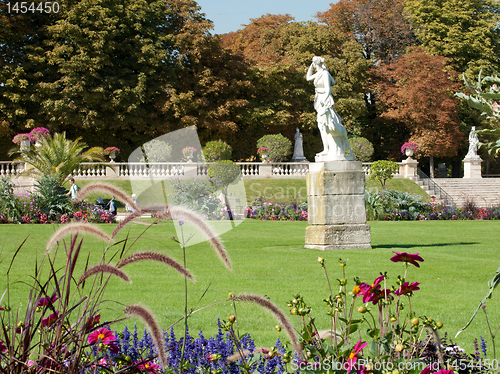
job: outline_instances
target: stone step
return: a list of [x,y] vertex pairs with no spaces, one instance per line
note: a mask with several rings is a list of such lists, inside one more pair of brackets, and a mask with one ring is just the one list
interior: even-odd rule
[[434,178],[434,182],[454,199],[454,201],[457,207],[461,207],[468,202],[472,202],[479,207],[488,207],[500,205],[500,178],[486,178],[462,179],[440,178]]

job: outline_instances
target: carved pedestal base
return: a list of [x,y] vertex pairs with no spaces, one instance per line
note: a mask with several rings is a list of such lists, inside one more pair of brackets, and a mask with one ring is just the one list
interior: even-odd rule
[[476,157],[468,157],[464,158],[463,162],[464,164],[464,177],[462,178],[482,178],[481,171],[481,165],[482,159],[478,156]]
[[310,164],[309,172],[307,176],[308,202],[308,221],[310,225],[306,228],[305,247],[313,249],[327,250],[340,249],[364,249],[371,248],[370,228],[366,223],[365,194],[365,178],[361,162],[351,161],[331,161],[319,163]]

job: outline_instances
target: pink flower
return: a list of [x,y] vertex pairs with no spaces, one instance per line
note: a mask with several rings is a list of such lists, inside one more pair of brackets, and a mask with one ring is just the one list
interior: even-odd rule
[[410,297],[413,293],[413,291],[419,290],[419,289],[418,285],[421,283],[417,282],[414,282],[410,284],[408,283],[410,282],[404,282],[399,289],[395,290],[395,292],[394,293],[399,296],[406,295],[410,295]]
[[155,364],[151,362],[147,362],[137,366],[137,370],[138,369],[142,372],[153,373],[157,373],[160,368],[159,365]]
[[119,349],[115,342],[116,339],[112,331],[106,328],[102,328],[88,335],[88,340],[89,344],[100,344],[104,345],[108,347],[112,353],[118,353]]
[[7,350],[7,346],[4,343],[4,341],[0,340],[0,353],[2,353],[6,351]]
[[58,297],[55,295],[51,297],[41,298],[38,302],[38,306],[45,306],[49,304],[49,303],[51,304],[56,303],[54,302],[58,300]]
[[102,329],[97,330],[90,334],[89,333],[88,340],[89,344],[92,344],[101,343],[106,345],[116,340],[114,335],[112,331],[106,328],[102,328]]
[[390,260],[394,262],[401,262],[410,263],[416,266],[416,267],[420,267],[420,266],[417,262],[417,261],[424,262],[423,258],[419,256],[419,253],[413,254],[409,254],[405,252],[400,253],[393,251],[396,255],[397,256],[393,256]]
[[59,313],[60,312],[56,311],[57,312],[50,315],[46,318],[41,320],[42,327],[49,327],[54,324],[54,323],[59,317]]
[[359,340],[353,348],[353,349],[350,354],[347,361],[347,373],[349,373],[352,369],[354,365],[357,360],[357,356],[359,352],[361,352],[363,348],[367,346],[367,343],[362,343],[362,340]]

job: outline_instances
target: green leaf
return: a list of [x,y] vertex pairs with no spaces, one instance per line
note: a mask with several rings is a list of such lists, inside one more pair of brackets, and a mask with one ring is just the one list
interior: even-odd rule
[[374,357],[376,357],[378,353],[378,342],[376,340],[372,340],[372,342],[370,344],[370,354]]

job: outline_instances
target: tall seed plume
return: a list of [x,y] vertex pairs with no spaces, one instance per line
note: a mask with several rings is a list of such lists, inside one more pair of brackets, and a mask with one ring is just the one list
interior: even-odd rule
[[80,201],[89,194],[95,192],[104,192],[108,193],[112,195],[119,200],[129,205],[133,210],[140,210],[135,203],[125,192],[118,188],[110,184],[97,182],[93,183],[87,185],[80,189],[77,196],[77,200]]
[[121,220],[118,224],[113,231],[110,238],[114,238],[116,235],[122,228],[135,219],[141,216],[144,213],[140,210],[136,210],[125,217],[125,219]]
[[109,273],[114,275],[118,277],[127,282],[131,283],[126,273],[114,266],[106,264],[101,264],[88,268],[80,278],[78,285],[79,285],[86,279],[91,276],[95,274],[102,273]]
[[294,332],[292,325],[283,313],[275,304],[264,298],[260,296],[251,294],[242,294],[232,299],[236,300],[255,303],[268,310],[272,312],[277,318],[285,330],[290,339],[293,346],[296,352],[302,357],[302,350],[300,345]]
[[194,224],[201,232],[207,239],[215,250],[221,260],[229,270],[232,270],[232,266],[225,249],[220,239],[216,235],[212,229],[202,217],[193,211],[189,209],[179,206],[168,206],[168,212],[173,218],[178,219],[182,218],[188,220]]
[[101,230],[96,226],[86,223],[81,223],[73,223],[67,224],[63,226],[57,231],[53,235],[49,241],[46,247],[46,252],[49,252],[52,247],[59,241],[64,237],[70,234],[89,234],[108,242],[112,241],[112,238]]
[[194,281],[194,277],[190,272],[177,262],[171,258],[165,255],[159,253],[148,251],[143,252],[139,252],[121,260],[117,267],[120,268],[131,263],[144,260],[150,260],[163,263],[171,267],[179,273],[193,281]]
[[155,319],[151,313],[145,308],[139,305],[131,305],[127,306],[124,312],[129,315],[134,315],[140,317],[148,326],[151,331],[153,338],[155,344],[158,352],[158,356],[162,369],[165,367],[166,358],[165,355],[165,351],[162,338],[162,335]]

